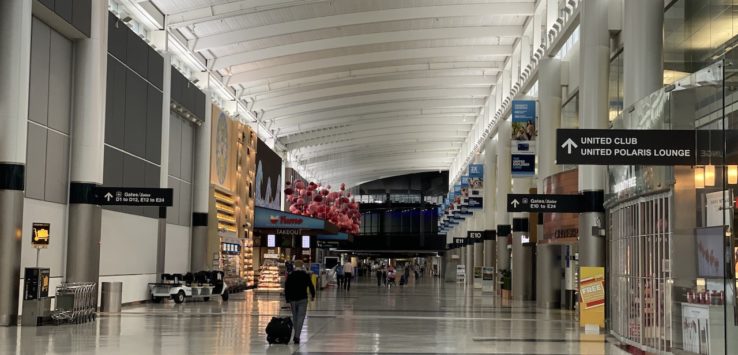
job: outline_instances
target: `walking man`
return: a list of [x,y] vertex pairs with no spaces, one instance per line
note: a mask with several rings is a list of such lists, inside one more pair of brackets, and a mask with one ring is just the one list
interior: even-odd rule
[[350,290],[351,282],[352,277],[354,268],[352,262],[351,264],[350,258],[347,258],[346,261],[343,266],[344,276],[344,289],[348,291]]
[[309,288],[311,298],[314,302],[316,292],[310,277],[304,269],[304,265],[302,260],[296,260],[294,263],[295,270],[287,276],[285,284],[285,295],[287,303],[289,303],[291,309],[294,326],[294,333],[293,340],[295,344],[300,344],[300,336],[306,314],[308,302],[307,293]]

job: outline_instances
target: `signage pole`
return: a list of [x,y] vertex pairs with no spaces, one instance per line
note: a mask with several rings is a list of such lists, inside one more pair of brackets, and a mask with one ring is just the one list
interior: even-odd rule
[[[496,203],[497,207],[495,221],[497,225],[496,260],[496,271],[510,270],[510,262],[509,253],[507,247],[509,237],[510,225],[509,215],[506,208],[506,195],[510,193],[511,185],[511,137],[512,131],[510,119],[500,122],[497,135],[497,176],[496,180],[497,186]],[[504,233],[499,232],[504,231]]]

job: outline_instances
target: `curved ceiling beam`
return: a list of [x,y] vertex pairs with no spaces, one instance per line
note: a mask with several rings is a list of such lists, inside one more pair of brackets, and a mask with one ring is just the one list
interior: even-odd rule
[[[246,28],[216,34],[199,38],[197,41],[207,42],[212,47],[219,47],[233,43],[234,38],[240,38],[240,42],[307,31],[336,27],[379,22],[428,18],[451,17],[483,16],[486,14],[499,16],[503,15],[522,16],[531,16],[534,12],[534,2],[508,2],[506,3],[472,4],[464,4],[433,6],[417,6],[371,11],[366,11],[327,16],[315,17],[294,21],[275,23],[263,26]],[[196,42],[189,45],[196,46]],[[171,25],[177,26],[176,22]]]
[[436,62],[432,60],[430,62],[414,63],[419,60],[403,61],[375,62],[360,66],[334,67],[319,70],[307,71],[263,79],[246,83],[235,83],[228,77],[230,85],[235,87],[241,92],[241,96],[253,96],[265,92],[311,85],[327,85],[348,80],[368,80],[389,75],[406,76],[410,78],[417,77],[450,76],[458,76],[467,75],[482,76],[495,75],[503,69],[504,63],[500,61],[480,61]]
[[[313,156],[319,154],[327,154],[338,153],[346,147],[363,146],[367,146],[363,149],[371,149],[371,147],[381,146],[387,144],[402,144],[409,145],[413,144],[435,142],[440,146],[447,144],[457,144],[464,141],[467,136],[462,137],[455,135],[447,134],[443,132],[429,133],[412,136],[407,134],[395,135],[388,134],[382,135],[380,140],[376,137],[364,137],[351,140],[343,140],[331,142],[316,146],[306,147],[300,148],[297,153],[306,156]],[[319,152],[311,152],[314,149]]]
[[464,119],[469,120],[473,120],[479,113],[479,109],[473,108],[457,108],[455,109],[421,109],[402,111],[386,112],[377,114],[373,114],[354,116],[348,116],[310,122],[303,122],[296,126],[288,126],[279,124],[280,132],[279,136],[280,138],[302,133],[311,133],[315,131],[345,127],[351,124],[364,121],[381,121],[407,119],[409,120],[425,118],[432,120],[437,118],[448,119],[454,122],[460,122],[465,125]]
[[[481,38],[490,37],[522,37],[522,26],[511,26],[490,26],[433,28],[369,33],[349,36],[333,37],[310,41],[299,42],[286,45],[270,47],[256,50],[247,50],[218,57],[228,63],[251,63],[274,58],[332,49],[398,42],[433,40]],[[214,48],[205,41],[197,40],[194,51],[202,51]],[[232,43],[243,42],[240,38],[234,37]]]
[[398,135],[413,137],[417,135],[426,135],[431,136],[444,133],[449,137],[460,137],[468,135],[468,129],[457,129],[455,130],[447,125],[422,125],[420,126],[395,127],[390,131],[383,128],[364,130],[356,130],[350,133],[321,137],[288,144],[285,145],[289,150],[321,145],[327,143],[331,143],[348,139],[353,139],[375,137],[390,137]]
[[306,132],[280,137],[280,141],[284,144],[288,144],[322,137],[332,135],[339,135],[364,130],[399,127],[416,127],[426,125],[444,125],[449,128],[460,126],[468,130],[474,122],[470,120],[464,120],[458,117],[438,116],[416,116],[411,118],[403,117],[395,117],[387,119],[375,120],[368,120],[347,125]]
[[328,111],[313,113],[308,113],[286,117],[278,118],[275,123],[280,127],[292,125],[298,125],[302,122],[312,122],[334,118],[351,116],[355,116],[379,113],[410,110],[422,110],[466,108],[474,108],[479,109],[485,105],[485,99],[473,98],[458,99],[444,99],[405,101],[400,102],[382,103],[361,106],[349,108],[338,108]]
[[204,22],[217,20],[249,13],[299,5],[304,5],[307,3],[325,2],[329,0],[243,0],[239,1],[232,1],[222,4],[190,8],[186,10],[169,13],[167,17],[167,25],[171,28],[181,27]]
[[482,98],[490,94],[490,90],[488,87],[474,87],[470,88],[439,89],[417,90],[406,90],[384,93],[371,94],[355,96],[332,98],[327,98],[324,100],[304,101],[304,103],[296,103],[267,111],[268,119],[277,119],[309,112],[316,112],[344,107],[353,107],[363,105],[368,105],[376,103],[439,98],[447,99],[460,98]]
[[[419,150],[424,149],[430,149],[430,147],[438,149],[448,149],[457,151],[463,142],[462,140],[449,140],[433,142],[417,142],[410,145],[405,141],[388,141],[378,142],[374,141],[360,144],[346,144],[338,147],[337,149],[335,145],[327,147],[314,147],[309,150],[304,150],[297,153],[298,159],[301,161],[323,157],[333,157],[338,155],[336,154],[363,152],[374,151],[378,152],[408,149],[409,146]],[[338,153],[336,149],[342,150]]]
[[472,87],[480,87],[487,88],[486,96],[491,92],[490,87],[496,84],[496,76],[461,76],[422,78],[411,79],[401,78],[394,79],[385,75],[386,81],[381,81],[353,83],[346,85],[334,85],[328,88],[320,89],[309,89],[297,90],[294,93],[282,95],[273,95],[257,98],[254,105],[254,109],[258,110],[262,108],[266,110],[284,105],[289,105],[296,102],[314,100],[341,95],[345,96],[353,94],[376,91],[388,91],[402,89],[447,88]]
[[449,163],[454,159],[455,154],[451,153],[445,154],[438,154],[430,155],[426,153],[418,153],[414,154],[408,154],[401,156],[390,157],[382,156],[370,156],[365,158],[359,162],[355,161],[337,160],[328,161],[306,165],[306,168],[315,170],[322,169],[327,169],[339,171],[343,170],[348,171],[358,167],[381,167],[393,164],[405,163],[424,164],[429,163],[434,164],[438,164],[446,162]]
[[379,148],[368,150],[355,150],[329,155],[318,156],[298,161],[299,163],[306,166],[329,161],[349,159],[354,160],[359,160],[367,157],[384,156],[389,157],[397,155],[415,155],[442,154],[456,154],[457,148],[451,146],[442,148],[432,143],[392,146],[391,149],[383,149]]
[[357,65],[375,62],[429,58],[480,57],[490,59],[507,57],[512,54],[512,45],[487,45],[485,46],[459,46],[437,47],[418,48],[382,51],[349,55],[328,57],[314,60],[302,61],[250,70],[239,71],[238,66],[243,62],[235,61],[228,61],[217,58],[208,63],[212,69],[218,70],[232,67],[232,75],[229,81],[229,85],[274,77],[286,74],[298,73],[304,71],[323,69],[333,67]]

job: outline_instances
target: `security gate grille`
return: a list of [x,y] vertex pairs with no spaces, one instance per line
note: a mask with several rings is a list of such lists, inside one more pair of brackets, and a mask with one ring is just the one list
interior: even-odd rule
[[656,351],[663,352],[671,350],[671,304],[670,259],[669,246],[671,239],[671,204],[673,200],[671,192],[642,197],[621,203],[609,209],[609,244],[610,252],[609,271],[610,285],[609,290],[611,326],[611,331],[623,341],[644,345]]

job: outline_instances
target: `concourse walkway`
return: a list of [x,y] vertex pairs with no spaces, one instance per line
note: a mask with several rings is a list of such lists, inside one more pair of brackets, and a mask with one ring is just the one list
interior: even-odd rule
[[95,323],[61,326],[0,328],[0,354],[318,354],[383,353],[440,354],[625,354],[602,336],[580,335],[573,312],[536,310],[533,304],[502,305],[497,298],[466,289],[460,285],[443,283],[437,279],[427,277],[404,287],[377,287],[374,279],[360,278],[349,292],[329,288],[320,292],[316,302],[311,304],[300,345],[270,345],[266,343],[264,329],[273,315],[288,315],[288,310],[280,310],[280,297],[249,292],[233,297],[230,301],[192,302],[177,306],[171,302],[125,307],[121,315],[101,315]]

